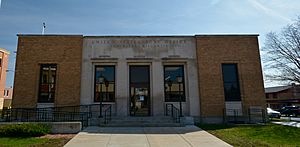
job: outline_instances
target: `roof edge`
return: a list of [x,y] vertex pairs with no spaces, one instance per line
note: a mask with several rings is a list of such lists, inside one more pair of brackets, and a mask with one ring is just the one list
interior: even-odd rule
[[163,37],[196,37],[193,35],[172,35],[174,36],[170,35],[160,35],[162,36],[158,35],[143,35],[145,36],[139,35],[125,35],[123,36],[119,35],[113,36],[115,35],[109,35],[107,36],[84,36],[84,38],[106,38],[104,37],[110,38],[114,38],[129,37],[144,38],[148,38]]
[[89,35],[85,36],[80,34],[43,34],[17,34],[17,36],[39,36],[37,37],[44,36],[50,37],[53,36],[69,36],[82,37],[86,38],[101,37],[116,37],[114,38],[123,37],[137,37],[144,38],[161,37],[216,37],[233,36],[242,36],[240,37],[249,36],[259,36],[259,34],[206,34],[200,35],[202,34],[188,35],[102,35],[96,36],[98,35],[93,36]]
[[78,37],[83,37],[83,35],[71,34],[43,34],[45,35],[41,34],[17,34],[17,36],[39,36],[37,37],[44,36],[51,37],[55,36],[53,37],[58,36],[63,36]]
[[194,36],[196,37],[222,37],[227,36],[231,37],[229,36],[235,37],[239,37],[239,36],[243,37],[247,36],[256,37],[260,35],[258,34],[208,34],[198,35],[198,34]]

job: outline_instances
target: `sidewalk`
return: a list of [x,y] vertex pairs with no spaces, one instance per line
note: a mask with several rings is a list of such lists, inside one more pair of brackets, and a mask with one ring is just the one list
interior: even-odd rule
[[296,127],[300,128],[300,122],[292,122],[294,121],[290,122],[274,122],[276,121],[270,123],[284,125],[289,126]]
[[95,146],[100,147],[201,147],[227,147],[232,146],[214,136],[199,128],[195,126],[188,126],[184,127],[101,127],[89,127],[84,130],[78,134],[70,141],[64,146],[69,147],[91,147]]
[[298,117],[281,117],[281,119],[292,121],[300,122],[300,118]]

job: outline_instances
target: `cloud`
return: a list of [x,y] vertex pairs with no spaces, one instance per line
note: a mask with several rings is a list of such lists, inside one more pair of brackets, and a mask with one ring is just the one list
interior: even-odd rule
[[248,0],[248,2],[250,2],[253,7],[259,10],[261,10],[265,13],[272,16],[278,17],[286,21],[290,21],[292,20],[284,16],[269,8],[264,5],[256,0]]

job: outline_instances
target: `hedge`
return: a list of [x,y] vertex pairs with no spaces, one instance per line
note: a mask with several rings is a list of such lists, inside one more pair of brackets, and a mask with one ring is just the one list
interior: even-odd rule
[[14,124],[4,125],[0,126],[0,136],[3,137],[35,137],[44,135],[50,133],[51,130],[49,125],[45,124],[33,123],[25,123],[23,124]]

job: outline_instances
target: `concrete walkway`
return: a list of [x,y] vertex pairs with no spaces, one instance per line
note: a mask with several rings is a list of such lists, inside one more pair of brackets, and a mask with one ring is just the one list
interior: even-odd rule
[[64,146],[68,147],[117,147],[201,147],[226,147],[230,146],[230,145],[201,129],[195,126],[187,126],[185,127],[106,127],[102,128],[98,127],[89,127],[84,130],[78,134],[70,141]]
[[294,127],[300,128],[300,122],[292,122],[294,121],[288,122],[277,122],[273,121],[272,123],[276,124],[289,126]]

